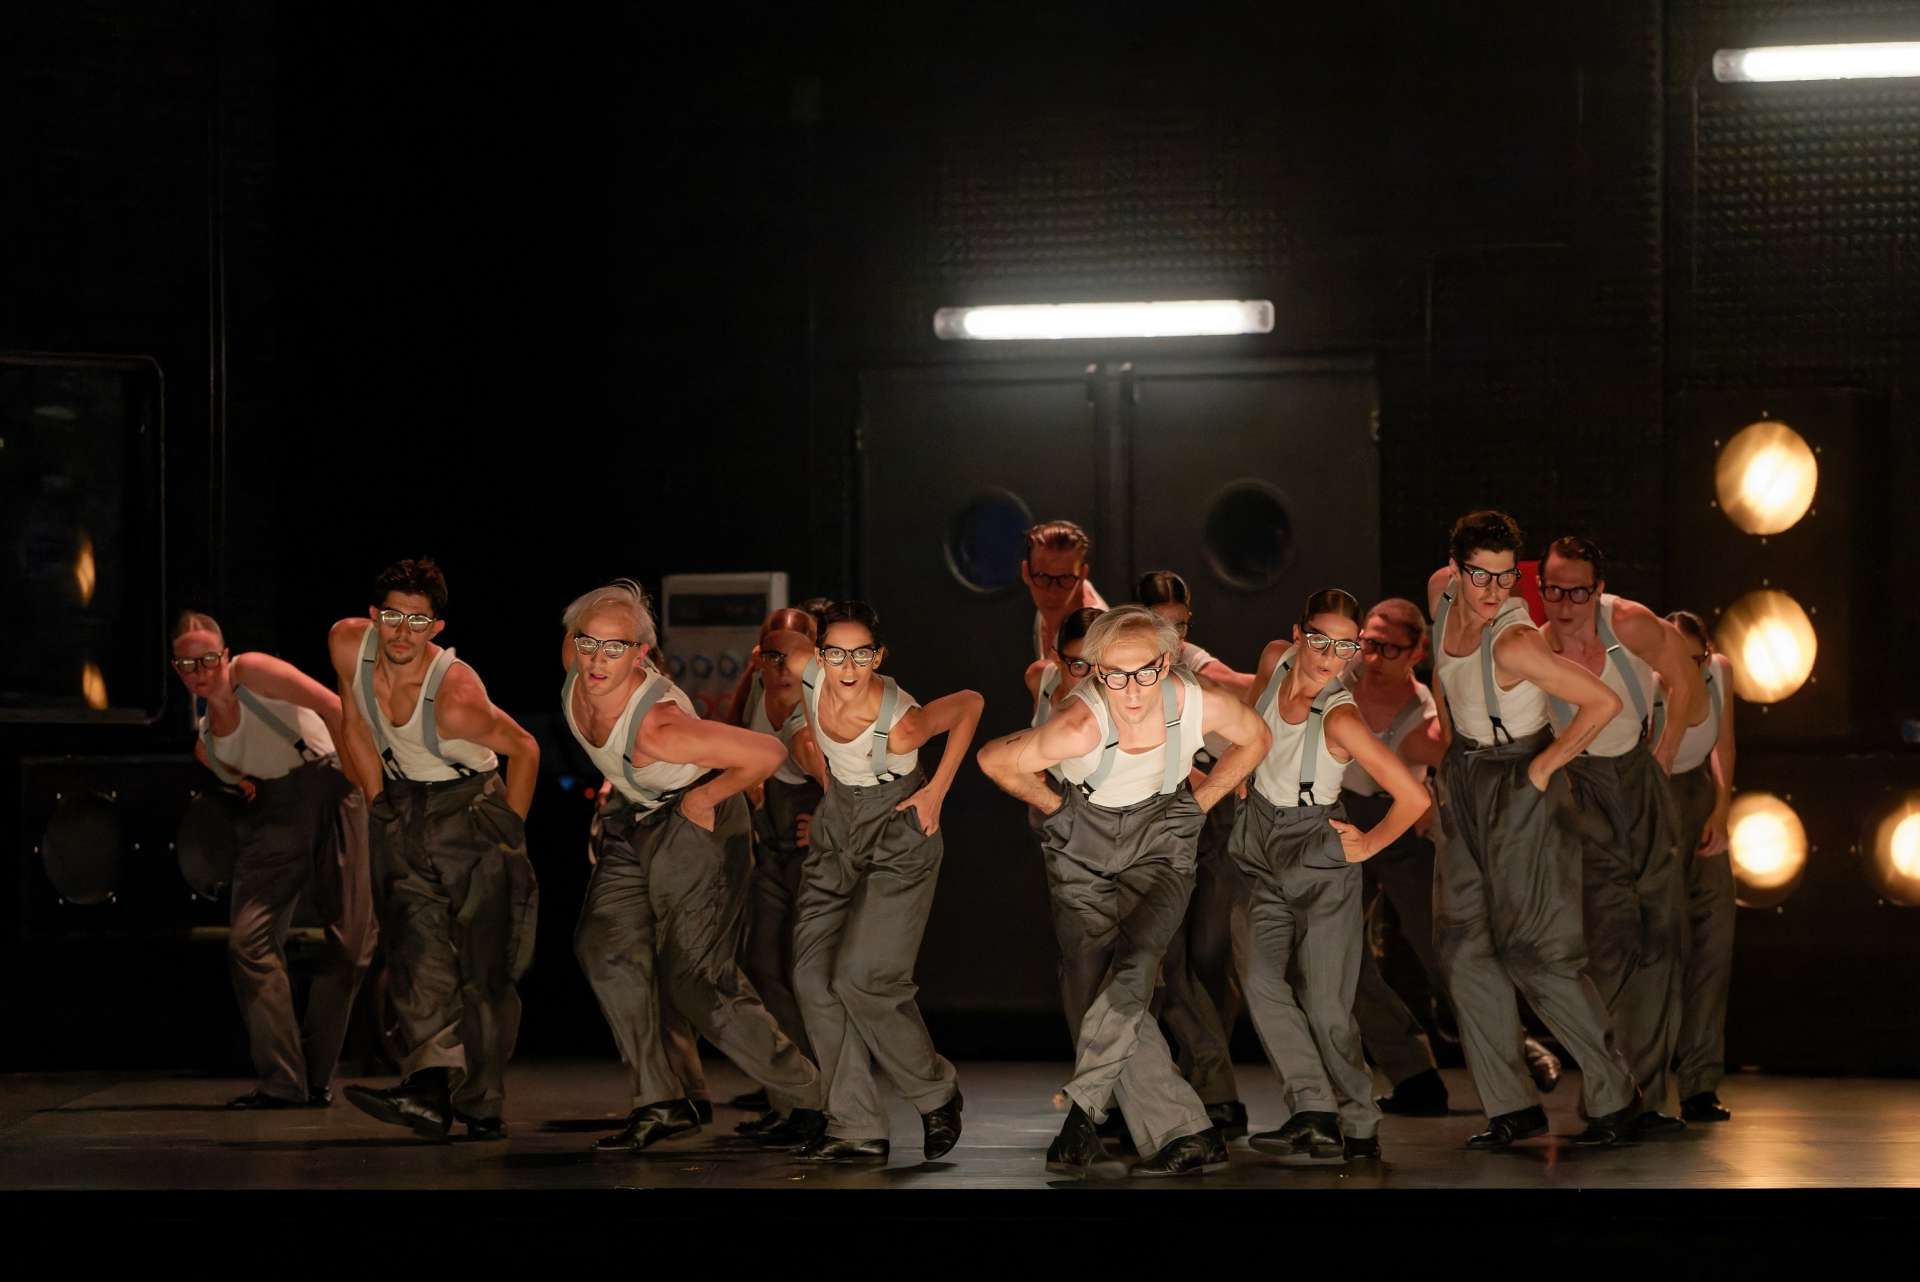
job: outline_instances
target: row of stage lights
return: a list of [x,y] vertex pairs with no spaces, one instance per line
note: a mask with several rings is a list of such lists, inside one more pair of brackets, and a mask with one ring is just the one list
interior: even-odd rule
[[[1791,529],[1811,512],[1818,484],[1818,453],[1790,424],[1766,419],[1749,425],[1720,446],[1714,472],[1717,506],[1735,527],[1747,534],[1764,538]],[[1745,594],[1721,613],[1715,631],[1715,646],[1729,659],[1737,696],[1764,707],[1794,696],[1810,680],[1819,645],[1811,616],[1789,593],[1769,585]],[[1769,908],[1782,902],[1799,885],[1809,850],[1806,828],[1787,798],[1759,791],[1738,793],[1729,813],[1729,845],[1742,905]],[[1891,808],[1869,818],[1856,846],[1865,855],[1867,875],[1885,900],[1920,907],[1920,791],[1900,797]]]

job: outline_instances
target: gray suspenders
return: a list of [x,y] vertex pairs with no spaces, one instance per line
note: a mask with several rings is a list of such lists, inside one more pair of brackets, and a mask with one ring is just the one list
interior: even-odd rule
[[[899,777],[890,770],[888,741],[899,697],[898,684],[890,677],[882,675],[882,704],[870,734],[870,768],[878,783],[889,783]],[[818,715],[820,662],[816,659],[809,662],[802,676],[804,697],[809,719],[818,730]]]
[[[668,679],[656,672],[638,694],[621,760],[624,777],[627,784],[638,796],[637,803],[650,811],[671,795],[647,787],[638,780],[632,756],[642,724],[652,707],[664,697],[670,687]],[[563,715],[569,727],[575,725],[570,699],[579,679],[578,670],[569,670],[562,692]]]
[[[290,726],[270,710],[247,687],[235,685],[237,699],[257,718],[271,730],[290,744],[305,762],[319,760],[320,756],[311,749],[296,729]],[[234,785],[240,782],[242,776],[234,773],[218,761],[214,754],[211,729],[207,719],[207,701],[203,698],[196,700],[196,715],[199,722],[199,736],[204,746],[208,766],[223,783]]]
[[[1171,666],[1160,682],[1163,716],[1167,727],[1163,752],[1163,772],[1159,795],[1168,795],[1174,792],[1185,775],[1188,763],[1179,752],[1179,730],[1183,720],[1180,702],[1175,693],[1174,681],[1190,681]],[[1079,787],[1084,795],[1090,796],[1101,787],[1116,763],[1119,747],[1118,729],[1109,710],[1108,719],[1111,736],[1103,747],[1100,761]],[[1198,695],[1198,684],[1188,684],[1188,700]]]
[[[1493,736],[1492,746],[1499,745],[1503,735],[1507,743],[1513,743],[1513,736],[1506,729],[1499,714],[1499,692],[1495,678],[1492,645],[1494,630],[1503,618],[1516,609],[1524,611],[1526,607],[1522,598],[1510,597],[1503,605],[1493,621],[1484,629],[1478,646],[1483,685],[1483,698]],[[1452,589],[1442,594],[1435,621],[1435,632],[1444,651],[1446,624],[1453,598]]]
[[[1061,670],[1058,665],[1050,664],[1044,670],[1037,689],[1032,725],[1036,730],[1047,718],[1042,715],[1048,707],[1052,694],[1062,678]],[[1057,781],[1063,781],[1064,777],[1058,764],[1047,768],[1047,773]]]
[[[376,695],[374,678],[376,662],[375,654],[376,632],[370,628],[362,645],[360,657],[360,683],[368,715],[367,719],[378,748],[384,775],[393,779],[405,779],[395,762],[385,727],[385,717]],[[469,767],[444,755],[440,750],[434,705],[438,690],[451,663],[432,668],[420,696],[423,745],[429,753],[453,768],[463,778],[477,773]]]
[[[1716,727],[1724,713],[1724,694],[1717,682],[1712,665],[1710,661],[1705,667],[1703,677]],[[1649,738],[1656,744],[1664,732],[1667,710],[1665,697],[1662,693],[1655,700]]]
[[[1297,803],[1301,806],[1317,805],[1313,793],[1315,782],[1312,772],[1316,771],[1323,730],[1325,707],[1332,694],[1341,687],[1337,678],[1329,681],[1315,697],[1310,705],[1299,770]],[[1293,654],[1289,654],[1276,669],[1256,705],[1257,714],[1266,719],[1277,701],[1278,692],[1293,664]]]
[[[1607,610],[1603,607],[1596,610],[1596,631],[1605,648],[1608,661],[1614,665],[1628,691],[1644,736],[1648,731],[1650,723],[1646,693],[1633,671],[1624,647],[1615,634],[1610,623]],[[1571,719],[1572,707],[1556,696],[1549,695],[1549,702],[1555,717],[1562,720]],[[1653,732],[1657,739],[1658,730]]]

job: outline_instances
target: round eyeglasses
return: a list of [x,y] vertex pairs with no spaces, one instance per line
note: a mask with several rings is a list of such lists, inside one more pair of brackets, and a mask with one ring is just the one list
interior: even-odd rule
[[378,613],[379,623],[390,629],[396,629],[404,622],[411,631],[420,632],[427,630],[436,621],[434,616],[391,609],[381,609]]
[[1102,671],[1099,675],[1100,680],[1107,688],[1117,691],[1124,690],[1130,680],[1143,688],[1154,686],[1164,673],[1166,655],[1144,667],[1129,671]]
[[584,634],[577,634],[573,640],[576,651],[584,655],[600,653],[609,659],[618,659],[630,649],[637,647],[639,643],[634,641],[598,639]]
[[1335,657],[1341,659],[1349,659],[1361,650],[1361,642],[1354,640],[1337,640],[1315,632],[1308,632],[1304,634],[1305,644],[1315,653],[1324,655],[1330,653]]
[[211,671],[217,668],[226,652],[224,648],[195,657],[173,658],[169,661],[175,669],[184,675],[192,673],[196,668],[203,671]]
[[843,667],[850,658],[857,667],[865,668],[872,665],[878,657],[878,648],[868,646],[858,647],[851,650],[842,647],[831,646],[819,648],[818,652],[823,662],[830,666]]

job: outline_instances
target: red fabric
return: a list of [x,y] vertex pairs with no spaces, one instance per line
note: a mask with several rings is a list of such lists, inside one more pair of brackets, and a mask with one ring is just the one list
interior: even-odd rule
[[1540,590],[1540,561],[1519,561],[1521,575],[1515,589],[1526,601],[1531,619],[1536,626],[1543,626],[1548,620]]

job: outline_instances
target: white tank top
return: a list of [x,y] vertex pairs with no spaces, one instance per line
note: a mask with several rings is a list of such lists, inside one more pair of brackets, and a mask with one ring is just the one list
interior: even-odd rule
[[[803,703],[817,743],[823,754],[833,778],[850,786],[866,787],[884,782],[874,768],[874,759],[877,718],[850,742],[840,742],[826,732],[819,719],[821,664],[816,660],[809,663],[803,678]],[[897,687],[890,677],[877,677],[894,692],[894,706],[886,728],[889,734],[909,710],[919,706],[912,696]],[[911,773],[918,765],[918,750],[899,755],[888,749],[884,754],[887,774],[897,778]],[[886,711],[886,695],[883,687],[882,712]]]
[[696,720],[699,716],[690,698],[662,674],[649,669],[647,677],[631,695],[604,744],[595,744],[579,725],[573,710],[573,691],[579,676],[570,673],[563,686],[562,699],[566,724],[598,769],[627,800],[648,811],[658,808],[661,795],[678,791],[708,772],[708,768],[696,764],[656,761],[639,768],[632,766],[631,757],[636,731],[636,714],[642,717],[657,702],[671,702]]
[[394,727],[371,695],[367,673],[377,641],[376,629],[369,627],[361,652],[362,679],[354,682],[354,696],[374,735],[376,748],[383,753],[385,773],[416,782],[442,782],[497,769],[499,759],[491,749],[469,741],[439,737],[435,724],[438,755],[428,748],[423,727],[423,710],[428,708],[456,657],[453,648],[443,649],[432,664],[408,722]]
[[[1652,669],[1618,639],[1612,624],[1613,608],[1618,598],[1610,594],[1602,594],[1595,626],[1608,650],[1599,676],[1620,700],[1622,709],[1601,730],[1586,750],[1588,756],[1615,757],[1628,753],[1644,739],[1643,710],[1651,706],[1654,682]],[[1558,698],[1549,700],[1549,716],[1557,734],[1563,732],[1572,719],[1573,707]]]
[[[1414,693],[1403,706],[1385,731],[1375,732],[1375,736],[1391,751],[1397,752],[1399,745],[1411,734],[1424,728],[1427,722],[1437,717],[1437,706],[1428,687],[1416,678],[1412,681]],[[1344,789],[1357,795],[1370,796],[1378,795],[1382,789],[1357,759],[1347,765],[1343,785]],[[1409,764],[1408,768],[1417,779],[1424,780],[1427,767]],[[1346,677],[1349,690],[1354,689],[1358,681],[1352,669]]]
[[1065,782],[1084,787],[1100,770],[1109,745],[1113,745],[1111,763],[1087,797],[1092,804],[1113,809],[1126,808],[1159,793],[1173,791],[1188,774],[1204,739],[1203,704],[1200,688],[1191,675],[1175,667],[1160,682],[1170,690],[1176,681],[1175,712],[1179,722],[1169,730],[1170,741],[1137,753],[1120,750],[1111,713],[1096,681],[1089,679],[1076,686],[1069,698],[1082,700],[1093,713],[1099,730],[1099,743],[1086,754],[1059,763]]
[[[756,672],[751,679],[748,703],[747,727],[757,732],[776,736],[783,745],[790,748],[793,738],[806,724],[804,711],[798,699],[785,722],[778,729],[772,725],[768,714],[763,682],[760,674]],[[785,784],[798,785],[806,783],[809,776],[788,756],[772,777]]]
[[[1053,656],[1055,636],[1047,635],[1044,615],[1036,609],[1033,626],[1034,658],[1038,660],[1050,660]],[[1089,582],[1085,587],[1086,606],[1081,608],[1089,607],[1104,611],[1109,608],[1106,602]]]
[[[1271,747],[1253,773],[1253,785],[1267,801],[1280,809],[1302,805],[1301,781],[1305,776],[1312,785],[1312,805],[1331,805],[1338,801],[1348,764],[1333,757],[1331,744],[1324,731],[1326,718],[1335,708],[1354,705],[1353,696],[1336,677],[1317,695],[1306,718],[1299,724],[1288,723],[1282,716],[1278,690],[1291,669],[1294,657],[1291,651],[1276,668],[1257,705],[1272,734]],[[1303,758],[1310,739],[1314,740],[1315,759],[1303,777]]]
[[[1215,660],[1215,656],[1201,647],[1189,641],[1183,641],[1178,652],[1176,662],[1196,675],[1208,664]],[[1217,732],[1208,732],[1204,737],[1205,751],[1216,760],[1230,750],[1231,744]]]
[[1708,704],[1707,715],[1703,721],[1686,729],[1672,763],[1672,773],[1677,775],[1697,768],[1707,760],[1717,742],[1723,717],[1728,678],[1724,656],[1712,655],[1703,674]]
[[[233,732],[222,737],[211,732],[210,713],[199,716],[197,723],[209,758],[215,763],[216,772],[264,780],[281,778],[308,762],[334,753],[335,747],[322,717],[311,709],[236,686],[238,722]],[[277,728],[255,710],[258,706],[280,722]],[[288,732],[305,745],[309,755],[303,757]]]
[[[1445,617],[1450,608],[1443,600],[1442,617],[1435,622],[1433,652],[1435,677],[1444,690],[1456,734],[1484,745],[1493,746],[1495,736],[1484,692],[1483,647],[1490,649],[1498,636],[1515,627],[1533,628],[1524,600],[1511,596],[1493,622],[1483,631],[1479,648],[1464,657],[1448,654],[1445,639]],[[1518,740],[1548,725],[1546,692],[1525,679],[1510,689],[1497,689],[1498,671],[1493,676],[1505,736]]]

